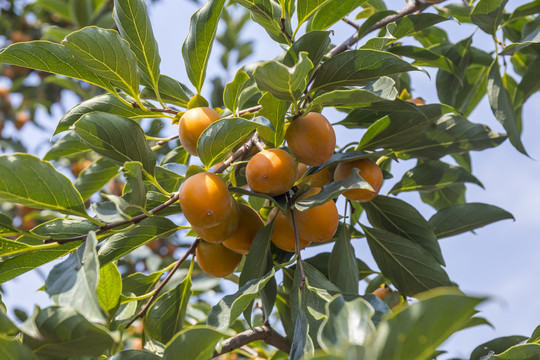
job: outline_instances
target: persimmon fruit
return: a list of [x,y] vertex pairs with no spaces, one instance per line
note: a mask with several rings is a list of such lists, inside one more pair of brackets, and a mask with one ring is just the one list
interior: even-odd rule
[[214,122],[220,119],[220,115],[213,109],[206,107],[199,107],[190,109],[183,114],[179,122],[179,139],[182,145],[189,154],[196,156],[198,156],[197,145],[199,138],[205,129]]
[[276,196],[287,192],[293,185],[297,176],[297,166],[295,161],[291,155],[282,149],[268,149],[260,152],[253,156],[249,161],[246,168],[246,178],[248,185],[253,191],[266,194],[272,196]]
[[[296,241],[294,229],[287,219],[287,218],[280,210],[279,212],[277,208],[273,208],[269,214],[268,219],[270,221],[275,218],[271,240],[274,244],[274,245],[283,250],[290,252],[294,252],[296,247]],[[303,239],[299,233],[299,246],[301,250],[309,246],[311,242]]]
[[192,228],[195,233],[203,239],[209,242],[216,243],[222,243],[232,235],[237,229],[239,225],[240,215],[239,208],[234,200],[231,195],[231,201],[235,203],[231,206],[235,209],[233,209],[225,220],[211,227],[198,227],[192,224]]
[[240,263],[242,259],[242,255],[228,249],[221,244],[212,243],[201,240],[197,246],[195,253],[197,262],[201,269],[207,274],[216,277],[226,277],[233,273]]
[[240,254],[248,254],[254,238],[258,232],[264,225],[262,220],[257,212],[249,206],[244,204],[239,204],[239,223],[235,232],[222,243],[225,247]]
[[331,124],[321,113],[311,112],[293,120],[286,132],[286,138],[288,146],[291,152],[298,161],[311,166],[321,165],[329,160],[334,152],[336,144],[336,138],[334,130]]
[[238,211],[236,203],[232,198],[224,181],[218,175],[206,172],[201,172],[190,177],[181,185],[179,193],[179,202],[185,217],[192,226],[203,228],[210,228],[226,221],[229,217],[232,211]]
[[385,286],[386,287],[380,287],[373,291],[372,294],[378,297],[382,300],[384,301],[387,296],[391,291],[391,289],[390,288]]
[[[339,222],[339,214],[335,203],[332,199],[325,203],[303,211],[293,210],[298,230],[301,237],[308,241],[315,242],[326,242],[331,240],[337,229]],[[321,188],[311,188],[300,196],[297,200],[303,200],[320,192]],[[292,223],[292,219],[288,222]]]
[[347,178],[354,168],[358,169],[361,177],[373,187],[373,191],[365,189],[353,189],[346,191],[343,195],[350,200],[353,200],[361,202],[366,202],[375,198],[378,194],[381,188],[383,181],[383,175],[381,170],[375,162],[367,158],[364,158],[352,161],[339,163],[335,169],[334,176],[335,182]]

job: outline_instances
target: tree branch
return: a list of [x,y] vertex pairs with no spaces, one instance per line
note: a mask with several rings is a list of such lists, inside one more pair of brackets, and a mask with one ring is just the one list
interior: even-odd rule
[[[291,216],[293,228],[295,236],[295,250],[297,257],[297,261],[299,268],[301,277],[299,287],[301,291],[304,287],[305,281],[305,275],[304,271],[303,262],[301,255],[299,236],[299,234],[295,217],[294,211],[295,210],[291,209]],[[290,194],[286,193],[288,203],[290,208],[292,204]]]
[[288,354],[290,352],[291,346],[288,340],[283,336],[277,332],[267,324],[244,331],[231,338],[223,340],[221,352],[215,352],[213,356],[218,356],[235,350],[254,341],[262,340],[269,345],[273,346],[282,351]]

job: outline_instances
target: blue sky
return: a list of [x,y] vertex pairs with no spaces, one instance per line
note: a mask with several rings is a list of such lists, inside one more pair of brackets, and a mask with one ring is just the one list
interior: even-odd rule
[[[475,185],[468,186],[467,198],[469,202],[484,202],[502,207],[513,214],[517,221],[506,220],[477,230],[475,234],[469,233],[441,240],[441,245],[447,265],[446,269],[451,279],[460,285],[461,289],[471,295],[488,296],[492,299],[481,307],[481,316],[486,317],[496,328],[481,326],[455,334],[443,347],[450,354],[441,358],[468,357],[475,346],[496,337],[510,335],[530,335],[540,321],[536,300],[540,294],[540,286],[537,274],[538,255],[540,251],[540,194],[540,168],[536,159],[540,158],[540,142],[536,139],[540,133],[540,123],[537,119],[540,112],[540,95],[536,94],[525,104],[523,142],[531,158],[521,155],[507,141],[497,148],[472,154],[473,172],[484,184],[485,190]],[[186,36],[190,17],[197,8],[191,1],[163,0],[151,6],[152,21],[162,60],[161,72],[189,84],[181,56],[181,46]],[[49,302],[46,294],[34,291],[43,284],[38,274],[32,272],[8,283],[6,287],[8,294],[4,300],[11,310],[15,305],[30,310],[34,303],[43,305]],[[256,24],[252,24],[243,36],[254,41],[256,52],[247,62],[272,59],[282,51]],[[427,102],[438,102],[435,87],[435,72],[431,71],[431,79],[422,73],[413,74],[414,95],[423,97]],[[504,132],[503,127],[495,120],[486,98],[470,117],[471,121],[484,123],[497,131]],[[470,35],[476,26],[448,21],[441,26],[448,31],[451,41],[456,42]],[[427,219],[434,213],[433,209],[422,203],[417,193],[403,193],[399,197],[417,207]],[[360,138],[362,132],[349,130],[336,125],[337,143],[342,145]],[[414,160],[393,166],[394,178],[385,183],[382,192],[389,190],[407,169],[414,167]],[[375,267],[365,240],[360,239],[353,241],[358,257]],[[480,31],[476,31],[473,45],[488,51],[492,50],[492,40]],[[208,70],[207,80],[223,71],[217,59],[220,50],[215,48]],[[352,29],[345,23],[335,27],[334,43],[338,43],[352,34]],[[398,10],[406,5],[403,0],[387,0],[388,8]],[[56,108],[54,120],[40,120],[47,128],[64,114]],[[342,118],[335,112],[327,111],[330,122],[337,122]],[[507,8],[512,9],[524,2],[518,0],[510,0]],[[23,134],[36,134],[32,129],[25,129]],[[36,152],[43,154],[46,149],[35,148]],[[53,133],[40,135],[46,140]],[[232,79],[236,68],[227,76]]]

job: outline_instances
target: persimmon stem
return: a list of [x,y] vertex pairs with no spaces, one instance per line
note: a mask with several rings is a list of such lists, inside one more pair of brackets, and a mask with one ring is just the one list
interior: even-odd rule
[[138,318],[142,318],[147,312],[152,304],[157,298],[161,290],[162,290],[182,264],[188,257],[189,255],[194,253],[198,244],[200,240],[198,237],[192,244],[186,253],[179,259],[177,261],[174,266],[163,281],[156,287],[151,297],[139,313],[137,313],[133,319],[132,318],[125,328],[127,328],[133,324]]

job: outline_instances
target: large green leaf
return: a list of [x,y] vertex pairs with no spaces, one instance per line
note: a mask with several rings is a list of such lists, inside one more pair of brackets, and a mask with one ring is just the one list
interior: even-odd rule
[[137,60],[138,66],[142,74],[153,86],[159,96],[158,84],[160,75],[159,67],[161,59],[160,59],[157,42],[154,36],[146,4],[144,0],[115,0],[113,14],[115,22],[122,37],[128,41],[129,45]]
[[166,237],[177,231],[180,228],[170,220],[166,218],[157,216],[153,216],[145,219],[132,229],[121,233],[115,234],[106,240],[99,250],[99,259],[101,266],[113,261],[129,253],[135,249],[157,238]]
[[148,311],[145,318],[147,330],[150,336],[154,339],[162,343],[167,343],[177,333],[183,329],[184,322],[189,299],[191,295],[191,288],[192,284],[190,272],[186,278],[177,286],[173,289],[160,296]]
[[71,254],[67,259],[53,267],[48,276],[45,282],[45,290],[55,305],[69,307],[75,309],[86,318],[93,322],[103,323],[105,318],[100,307],[97,292],[99,277],[99,265],[96,247],[98,242],[94,232],[90,232],[86,240],[81,247]]
[[359,277],[356,258],[350,237],[345,226],[342,226],[338,231],[337,238],[328,261],[328,278],[345,293],[358,294],[358,287]]
[[418,301],[396,313],[385,321],[381,322],[376,331],[368,342],[366,352],[366,359],[380,360],[387,359],[407,359],[424,360],[433,359],[432,355],[443,342],[451,335],[464,327],[476,312],[475,307],[485,299],[468,297],[454,289],[438,289],[421,295]]
[[540,357],[540,344],[528,343],[530,344],[522,344],[514,346],[510,348],[504,352],[500,354],[496,355],[496,359],[505,360],[538,360]]
[[6,63],[61,75],[85,81],[105,89],[114,93],[116,92],[110,81],[91,70],[81,66],[79,62],[70,52],[67,48],[59,44],[46,41],[33,41],[13,44],[0,53],[0,63]]
[[[282,16],[280,4],[278,2],[269,0],[233,0],[248,9],[251,13],[251,17],[256,23],[260,24],[274,41],[285,44],[290,44],[289,40],[282,31],[282,25],[281,20]],[[285,26],[289,34],[291,34],[290,24],[286,21]]]
[[307,52],[308,56],[314,67],[316,67],[325,55],[331,42],[330,37],[330,31],[310,31],[295,41],[284,55],[283,64],[289,67],[293,67],[298,61],[301,52]]
[[75,57],[79,62],[90,70],[113,84],[123,90],[134,99],[138,99],[139,88],[139,79],[135,57],[130,49],[128,42],[121,38],[117,31],[111,30],[107,30],[96,27],[87,27],[80,30],[73,32],[64,39],[63,44]]
[[241,92],[244,88],[246,83],[250,78],[246,72],[239,70],[236,74],[232,82],[225,85],[223,96],[223,103],[233,114],[237,114],[236,111],[238,107],[238,98]]
[[332,3],[332,0],[297,0],[297,14],[298,26],[299,26],[306,21],[315,14],[319,12],[322,7],[328,3]]
[[[186,108],[189,101],[193,96],[193,94],[189,88],[185,85],[174,79],[170,77],[165,75],[160,75],[158,84],[160,96],[163,101],[180,106]],[[154,100],[158,99],[155,94],[155,92],[153,89],[145,88],[141,93],[141,97]]]
[[191,17],[189,31],[188,35],[182,46],[182,53],[187,73],[190,80],[200,94],[204,82],[209,58],[215,36],[218,23],[225,0],[210,0],[204,5]]
[[232,324],[259,294],[259,293],[270,280],[274,277],[275,271],[272,269],[269,273],[258,279],[254,279],[249,281],[238,290],[235,294],[227,295],[220,300],[215,306],[213,306],[208,316],[207,324],[221,330],[227,330]]
[[203,326],[197,325],[184,330],[176,335],[166,346],[163,358],[165,360],[206,360],[213,357],[215,346],[221,338],[230,334],[208,326]]
[[445,272],[437,262],[426,250],[416,243],[391,232],[385,230],[363,227],[370,248],[373,256],[384,276],[390,279],[400,292],[407,296],[413,296],[423,291],[438,287],[453,285]]
[[29,154],[16,153],[16,154],[0,156],[0,200],[16,203],[39,209],[47,209],[78,216],[88,217],[81,195],[77,191],[69,179],[57,171],[49,162],[43,161]]
[[482,360],[486,356],[493,353],[498,354],[503,352],[515,345],[516,345],[528,339],[526,336],[515,335],[511,336],[500,337],[484,343],[476,347],[471,353],[470,360]]
[[493,112],[496,118],[503,126],[507,132],[509,140],[515,148],[523,154],[527,155],[526,151],[520,138],[521,129],[518,124],[518,122],[510,96],[506,88],[504,87],[500,73],[498,61],[495,60],[490,69],[487,82],[487,88],[488,98]]
[[0,213],[0,235],[4,235],[6,236],[19,234],[21,231],[17,229],[13,226],[13,222],[11,218],[8,216]]
[[80,193],[83,199],[86,200],[92,195],[102,188],[119,173],[119,168],[117,164],[105,158],[100,157],[87,168],[82,171],[74,184],[76,188]]
[[280,147],[285,137],[285,116],[290,104],[290,103],[276,98],[269,92],[264,92],[258,103],[263,107],[257,114],[269,120],[273,126],[273,130],[268,127],[261,127],[257,130],[263,140],[269,143],[274,147]]
[[371,318],[374,314],[374,309],[367,301],[362,298],[357,298],[351,301],[345,301],[343,296],[337,295],[326,306],[326,317],[318,331],[318,342],[326,352],[339,356],[343,356],[350,345],[363,345],[369,336],[376,330]]
[[344,86],[360,86],[377,79],[382,76],[388,76],[404,72],[419,70],[419,68],[411,65],[397,56],[389,53],[380,51],[362,49],[364,50],[353,50],[342,53],[324,62],[319,69],[313,83],[312,89],[332,89]]
[[389,192],[395,194],[406,191],[433,191],[457,183],[473,183],[483,187],[482,183],[475,177],[466,170],[458,166],[453,165],[440,161],[427,161],[419,164],[414,168],[406,172],[401,179]]
[[320,8],[315,12],[313,17],[308,24],[307,31],[321,30],[325,30],[331,26],[356,9],[363,2],[356,0],[325,0]]
[[459,78],[460,74],[458,70],[452,61],[446,57],[424,48],[408,45],[401,46],[394,46],[388,49],[388,51],[394,54],[410,58],[416,60],[415,65],[424,66],[436,67],[450,73]]
[[299,360],[305,356],[309,356],[313,354],[314,349],[314,345],[312,340],[309,334],[309,323],[304,310],[301,307],[297,312],[297,316],[295,322],[293,337],[290,354],[290,360]]
[[289,67],[275,60],[268,61],[258,66],[254,71],[253,76],[257,83],[258,88],[263,91],[268,91],[275,97],[279,99],[294,102],[300,98],[306,87],[309,79],[308,75],[312,69],[313,65],[306,52],[301,52],[297,63],[293,66]]
[[109,263],[99,269],[99,280],[97,288],[97,295],[99,303],[104,310],[109,312],[116,307],[119,303],[122,292],[122,281],[120,273],[114,263]]
[[81,117],[75,124],[75,131],[82,139],[86,144],[99,154],[116,162],[121,165],[127,161],[138,161],[142,163],[145,170],[150,174],[154,173],[156,160],[153,152],[146,141],[145,134],[141,127],[134,121],[124,117],[112,114],[99,112],[92,112]]
[[494,35],[501,21],[504,11],[504,7],[508,0],[479,0],[473,9],[471,13],[471,19],[473,23],[477,25],[485,32],[489,34]]
[[[76,121],[86,114],[93,112],[101,112],[114,114],[134,119],[145,117],[161,117],[161,113],[153,113],[142,109],[138,107],[132,107],[127,105],[112,94],[103,94],[82,102],[78,104],[67,112],[60,120],[54,133],[55,134],[68,130]],[[127,102],[132,103],[134,99],[124,94],[119,94],[117,95]]]
[[450,206],[439,211],[430,218],[429,222],[438,238],[442,238],[452,236],[479,228],[494,222],[506,219],[514,219],[512,214],[496,206],[480,203],[467,203]]
[[441,265],[445,265],[440,247],[434,232],[431,226],[415,208],[402,200],[396,198],[383,196],[377,196],[376,198],[362,205],[372,226],[395,233],[414,242],[416,242],[435,258]]
[[125,350],[115,354],[114,356],[106,358],[108,360],[161,360],[162,358],[160,356],[145,350]]
[[29,360],[37,360],[37,357],[31,352],[29,348],[24,345],[17,339],[0,335],[0,358],[8,360],[16,360],[20,359]]
[[504,48],[500,55],[513,55],[515,52],[525,48],[531,45],[540,43],[540,27],[531,32],[519,42],[510,44]]
[[436,24],[449,20],[448,18],[440,15],[429,13],[420,13],[416,14],[410,14],[403,17],[396,21],[396,28],[392,31],[392,35],[395,37],[395,41],[402,38],[413,34],[426,28],[431,27]]
[[202,163],[208,168],[224,160],[232,149],[243,141],[246,136],[256,129],[263,126],[272,127],[271,123],[266,119],[262,117],[256,117],[250,120],[242,118],[228,118],[219,120],[213,123],[203,132],[199,138],[197,149]]
[[44,156],[43,159],[49,161],[58,159],[70,155],[77,154],[90,150],[81,140],[79,136],[75,134],[76,133],[72,131],[54,143]]
[[39,359],[48,360],[56,360],[72,358],[81,358],[87,356],[94,357],[98,357],[113,346],[114,341],[110,334],[102,327],[93,324],[80,314],[73,309],[68,307],[58,307],[54,306],[39,311],[34,321],[37,329],[41,335],[39,339],[28,336],[23,336],[23,343],[32,349]]

